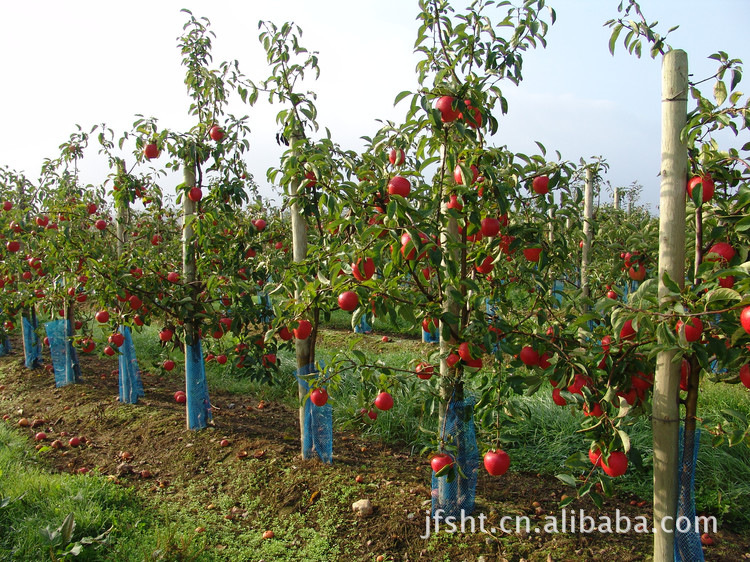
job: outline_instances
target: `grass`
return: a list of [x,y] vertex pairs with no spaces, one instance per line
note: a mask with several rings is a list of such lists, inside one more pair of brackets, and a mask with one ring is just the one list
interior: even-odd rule
[[[0,428],[0,559],[37,561],[43,558],[61,559],[73,549],[80,549],[77,560],[101,560],[150,559],[153,552],[170,550],[187,558],[198,553],[198,549],[187,544],[177,526],[160,521],[138,500],[133,491],[120,487],[100,476],[90,475],[52,474],[26,439],[2,424]],[[64,533],[56,533],[70,514],[75,525],[69,538]]]

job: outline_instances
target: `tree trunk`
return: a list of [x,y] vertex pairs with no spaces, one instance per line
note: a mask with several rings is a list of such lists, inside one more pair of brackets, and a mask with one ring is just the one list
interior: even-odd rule
[[584,199],[583,238],[583,246],[581,266],[581,286],[584,299],[590,298],[590,290],[588,277],[589,259],[593,235],[593,178],[594,176],[592,167],[587,167],[586,172]]
[[[664,55],[662,90],[662,146],[659,251],[659,297],[662,301],[666,299],[668,291],[662,280],[665,273],[680,286],[684,287],[685,213],[685,189],[687,173],[687,149],[680,139],[680,133],[686,122],[688,86],[688,69],[686,52],[679,50],[674,50]],[[674,351],[665,351],[658,354],[654,389],[652,417],[653,421],[654,481],[654,562],[672,561],[674,557],[674,533],[662,531],[662,522],[669,528],[668,522],[663,518],[676,516],[678,499],[679,435],[679,390],[680,368],[678,364],[673,363]]]

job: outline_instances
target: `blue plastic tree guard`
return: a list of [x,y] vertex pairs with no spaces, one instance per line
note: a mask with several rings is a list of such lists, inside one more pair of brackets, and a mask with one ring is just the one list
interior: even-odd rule
[[29,315],[24,314],[22,317],[23,338],[25,361],[25,366],[30,369],[35,369],[41,366],[41,342],[37,333],[38,325],[38,321],[35,309],[32,308]]
[[354,332],[357,333],[368,334],[372,332],[372,327],[368,321],[367,314],[363,314],[360,319],[359,324],[354,327]]
[[211,408],[209,399],[201,341],[199,338],[196,344],[186,346],[186,402],[188,421],[188,427],[191,431],[205,428],[212,419]]
[[45,323],[45,328],[49,342],[50,351],[55,377],[56,386],[61,387],[73,383],[80,382],[81,378],[80,368],[76,351],[69,336],[73,333],[71,322],[65,319],[60,319]]
[[[473,512],[475,504],[475,495],[480,459],[476,439],[473,417],[474,399],[469,397],[462,400],[450,401],[446,412],[445,429],[443,438],[447,445],[446,450],[453,458],[455,463],[463,471],[463,476],[456,470],[455,478],[449,483],[449,475],[444,475],[439,478],[432,474],[432,516],[452,517],[461,517],[462,513],[468,515]],[[443,509],[440,515],[436,512]]]
[[274,317],[273,309],[270,297],[267,293],[259,293],[256,297],[256,302],[262,307],[262,311],[259,317],[259,320],[264,323],[270,323]]
[[563,295],[564,291],[564,284],[563,280],[554,280],[552,291],[558,303],[558,306],[562,304]]
[[119,330],[125,337],[123,344],[119,349],[119,399],[121,403],[135,404],[138,400],[138,398],[144,396],[144,392],[139,367],[131,334],[130,328],[126,326],[120,326]]
[[[308,398],[304,404],[303,451],[303,458],[310,458],[315,454],[323,463],[332,464],[332,443],[333,439],[332,424],[332,405],[328,403],[321,407],[314,405]],[[308,379],[317,378],[319,372],[315,365],[311,364],[295,371],[295,377],[306,393],[311,389]]]
[[[681,459],[679,479],[679,493],[677,517],[676,522],[684,521],[681,527],[676,524],[675,535],[675,547],[674,558],[675,562],[704,562],[704,556],[700,538],[700,532],[695,526],[696,516],[694,492],[695,480],[695,471],[698,455],[700,436],[700,430],[695,431],[691,439],[692,445],[692,455],[690,449],[690,442],[686,453],[684,434],[685,436],[684,426],[680,426],[679,458]],[[680,531],[688,526],[686,521],[690,521],[690,528],[686,531]]]

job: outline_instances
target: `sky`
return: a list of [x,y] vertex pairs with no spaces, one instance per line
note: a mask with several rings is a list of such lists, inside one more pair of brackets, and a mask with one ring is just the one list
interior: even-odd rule
[[[3,83],[0,92],[4,134],[0,135],[0,163],[35,179],[45,158],[58,156],[58,148],[79,125],[85,129],[104,122],[118,135],[131,128],[137,114],[157,117],[162,127],[189,129],[188,103],[177,40],[187,19],[182,7],[209,19],[214,33],[214,62],[238,59],[242,72],[257,83],[269,74],[258,36],[258,20],[292,21],[303,29],[303,46],[318,52],[322,76],[310,86],[318,95],[319,122],[343,148],[362,149],[361,136],[375,134],[379,120],[403,121],[406,105],[392,106],[399,91],[416,89],[414,42],[418,26],[416,0],[290,0],[258,1],[132,0],[125,2],[35,0],[34,2],[0,2],[0,50],[3,54]],[[535,153],[535,140],[573,162],[600,155],[610,166],[604,177],[612,186],[627,186],[636,180],[644,187],[640,202],[656,212],[659,198],[661,61],[627,55],[620,43],[614,57],[608,51],[609,30],[602,23],[616,16],[618,0],[547,0],[557,13],[557,22],[550,29],[547,46],[524,54],[524,81],[517,87],[510,83],[501,86],[509,102],[509,115],[499,116],[500,130],[491,142],[517,152]],[[696,80],[712,75],[716,65],[706,57],[720,50],[750,63],[750,45],[745,31],[750,25],[750,0],[641,0],[641,8],[649,21],[658,20],[662,31],[679,24],[667,42],[688,52],[690,72]],[[267,168],[277,165],[282,151],[274,141],[276,108],[261,102],[255,106],[233,105],[229,112],[248,115],[252,133],[247,163],[265,196],[276,197],[266,178]],[[110,172],[91,150],[81,166],[84,181],[99,185]],[[746,130],[732,145],[738,147],[750,140]]]

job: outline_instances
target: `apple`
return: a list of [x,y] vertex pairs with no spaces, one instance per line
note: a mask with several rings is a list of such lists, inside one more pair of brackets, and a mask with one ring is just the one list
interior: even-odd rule
[[95,203],[89,203],[87,206],[87,213],[90,215],[97,213],[98,207]]
[[494,268],[493,258],[491,255],[485,257],[481,263],[475,265],[475,269],[480,273],[485,275],[491,273]]
[[712,546],[714,545],[714,541],[713,537],[709,534],[708,533],[704,533],[700,535],[700,541],[703,546]]
[[202,191],[200,187],[195,186],[191,188],[188,192],[188,197],[191,201],[196,202],[200,201],[202,198]]
[[750,362],[741,367],[739,372],[740,380],[744,386],[750,389]]
[[56,439],[51,442],[50,446],[54,449],[62,449],[64,446],[62,441],[58,439]]
[[228,447],[230,444],[229,440],[225,439],[222,439],[219,444],[221,448]]
[[142,316],[140,315],[135,315],[133,319],[135,325],[139,326],[143,326],[144,324],[144,320]]
[[465,361],[470,361],[474,359],[471,353],[470,346],[469,342],[462,342],[458,348],[458,353],[460,358]]
[[718,261],[724,265],[733,259],[736,254],[736,252],[732,246],[726,242],[719,242],[710,247],[704,258],[705,261]]
[[109,320],[110,316],[107,310],[99,310],[95,315],[95,319],[100,323],[107,323]]
[[310,395],[310,399],[312,403],[316,406],[321,407],[327,403],[328,399],[328,394],[325,388],[315,388]]
[[609,290],[606,294],[607,298],[614,300],[616,300],[618,297],[617,293],[613,290]]
[[535,247],[531,248],[527,248],[523,249],[524,256],[528,261],[533,262],[538,262],[539,260],[542,249],[541,247]]
[[292,339],[294,337],[291,331],[285,326],[280,329],[278,333],[280,338],[284,341],[288,341]]
[[68,442],[69,447],[76,447],[80,446],[81,442],[81,441],[79,437],[71,437]]
[[2,206],[4,211],[10,211],[13,207],[13,206],[12,202],[8,201],[4,201]]
[[403,197],[407,197],[410,192],[411,185],[409,180],[399,175],[392,177],[388,184],[388,193],[391,195],[399,195]]
[[6,242],[6,247],[9,252],[14,253],[19,251],[21,246],[20,242],[13,240]]
[[385,411],[389,410],[393,407],[394,403],[393,399],[390,393],[383,391],[379,393],[374,402],[375,407],[380,410]]
[[602,338],[601,343],[602,350],[606,353],[608,353],[609,352],[611,347],[612,337],[608,335],[607,335]]
[[733,288],[735,284],[735,278],[732,276],[729,276],[725,277],[721,277],[718,279],[718,283],[720,287],[725,288]]
[[217,356],[216,357],[217,364],[218,363],[222,365],[226,364],[228,359],[226,355],[225,354],[222,354]]
[[370,279],[373,277],[375,270],[375,265],[373,260],[370,256],[365,258],[359,258],[355,264],[352,264],[352,275],[359,281],[365,281]]
[[636,332],[632,325],[633,322],[631,318],[625,322],[622,327],[620,333],[620,340],[626,341],[631,340],[635,338]]
[[107,225],[106,221],[102,219],[98,219],[94,224],[95,228],[101,231],[105,230],[107,226]]
[[209,130],[209,135],[211,139],[218,142],[222,140],[224,136],[224,132],[221,127],[217,125],[213,125]]
[[131,295],[128,299],[129,304],[131,308],[131,309],[135,310],[139,309],[142,305],[143,304],[141,299],[136,295]]
[[694,342],[700,340],[703,330],[703,323],[698,317],[692,317],[687,325],[682,322],[684,321],[679,320],[676,325],[676,330],[679,336],[684,324],[684,330],[685,337],[688,342]]
[[460,114],[460,117],[464,119],[468,125],[472,128],[478,128],[482,126],[482,116],[478,108],[473,107],[471,101],[467,99],[465,102],[467,113],[467,115]]
[[42,227],[46,227],[49,223],[49,217],[46,215],[41,215],[43,216],[36,217],[35,221],[38,226]]
[[167,342],[171,340],[173,336],[173,330],[172,330],[168,328],[163,328],[159,333],[159,337],[161,342]]
[[431,332],[438,329],[438,323],[437,319],[427,317],[422,320],[422,327],[425,332]]
[[293,333],[295,338],[301,340],[305,340],[310,336],[312,329],[312,325],[309,321],[305,319],[298,320],[298,327],[293,329]]
[[186,403],[186,394],[184,391],[180,390],[176,392],[175,392],[173,396],[176,402],[181,404]]
[[273,530],[267,530],[263,533],[262,537],[264,540],[273,539],[275,535]]
[[532,187],[534,192],[541,195],[547,194],[549,191],[548,185],[549,183],[549,177],[545,175],[543,176],[539,176],[534,178],[532,182]]
[[434,366],[428,363],[424,362],[420,362],[416,367],[416,371],[417,377],[423,380],[429,380],[433,375],[435,370]]
[[523,363],[527,366],[533,367],[538,365],[540,358],[538,352],[530,346],[524,346],[520,352],[519,357]]
[[543,353],[543,354],[539,356],[539,360],[538,365],[541,369],[546,369],[548,368],[552,365],[549,361],[550,355],[546,352]]
[[156,234],[152,236],[151,240],[151,244],[154,246],[158,246],[162,241],[163,240],[161,235],[157,234]]
[[[464,184],[462,171],[460,165],[457,165],[454,170],[454,179],[459,186]],[[474,184],[477,180],[479,175],[479,171],[476,165],[472,164],[470,168],[472,176],[469,185]]]
[[607,460],[602,460],[601,466],[605,473],[611,477],[617,477],[623,475],[627,471],[628,463],[628,459],[625,453],[618,451],[613,451]]
[[461,359],[459,355],[455,353],[450,353],[446,358],[446,364],[447,364],[449,368],[453,368]]
[[486,217],[481,220],[480,226],[480,230],[483,236],[490,238],[495,236],[500,232],[501,225],[500,221],[496,218],[492,217]]
[[597,447],[596,451],[590,447],[588,454],[589,459],[592,464],[596,467],[601,466],[601,462],[602,454]]
[[120,333],[121,332],[118,332],[111,334],[108,339],[108,341],[118,347],[120,347],[124,344],[125,338],[124,334]]
[[449,195],[449,200],[447,204],[446,203],[446,208],[450,209],[454,209],[458,212],[461,212],[463,209],[463,205],[456,194]]
[[688,196],[692,198],[693,189],[700,184],[702,187],[702,202],[705,203],[713,197],[715,187],[714,182],[710,174],[708,174],[701,176],[695,176],[690,179],[687,185],[687,190]]
[[174,361],[170,359],[166,359],[162,364],[163,368],[167,371],[171,371],[175,368],[175,364],[176,365]]
[[158,158],[160,154],[159,148],[158,148],[157,144],[153,143],[147,143],[144,148],[144,155],[147,159]]
[[589,409],[588,405],[585,402],[582,407],[585,416],[601,417],[604,413],[599,403],[594,404],[593,408]]
[[106,355],[111,356],[115,355],[116,351],[110,346],[108,344],[103,350]]
[[750,305],[745,307],[742,311],[740,315],[740,321],[741,325],[746,332],[750,335]]
[[392,165],[397,166],[402,165],[405,161],[405,153],[403,149],[392,148],[389,153],[389,161]]
[[430,463],[432,470],[436,473],[440,472],[444,467],[454,465],[454,460],[450,455],[443,453],[438,453],[432,457]]
[[317,178],[314,172],[312,171],[306,171],[304,175],[305,179],[307,179],[308,180],[305,186],[306,187],[314,187],[317,183]]
[[688,360],[683,358],[681,362],[680,377],[680,390],[684,391],[688,391],[688,381],[690,373],[690,364]]
[[169,282],[174,283],[178,283],[180,279],[179,273],[175,272],[170,272],[166,277]]
[[445,123],[449,123],[458,119],[461,114],[457,109],[454,109],[455,98],[451,96],[441,96],[436,102],[435,106],[441,114],[441,121]]
[[499,476],[504,474],[508,470],[510,463],[510,456],[504,451],[499,449],[487,451],[484,456],[484,467],[491,476]]
[[568,403],[567,402],[565,398],[561,396],[561,390],[558,388],[553,388],[552,393],[552,398],[554,403],[559,406],[564,406]]
[[47,435],[45,432],[41,431],[37,433],[36,433],[34,437],[35,440],[38,441],[42,441],[47,439]]
[[254,221],[253,220],[253,224],[258,231],[262,231],[266,228],[267,224],[267,222],[263,219],[258,219]]
[[388,336],[384,335],[381,339],[382,343],[387,343],[391,341],[391,340]]
[[628,273],[629,277],[634,280],[640,282],[644,280],[646,276],[646,271],[645,267],[641,264],[636,264],[630,267]]

